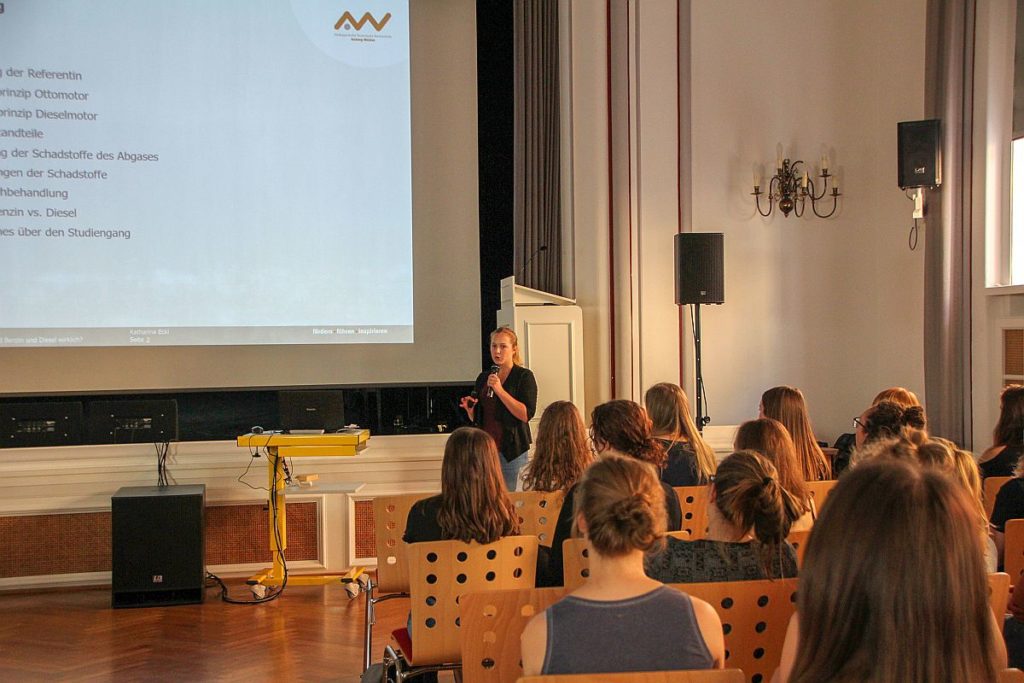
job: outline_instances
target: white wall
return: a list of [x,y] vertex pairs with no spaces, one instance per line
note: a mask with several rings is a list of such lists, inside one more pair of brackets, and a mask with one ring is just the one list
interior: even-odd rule
[[[726,305],[704,309],[704,375],[711,414],[717,424],[732,424],[755,416],[761,391],[778,384],[791,384],[805,391],[819,437],[831,439],[850,428],[850,422],[884,386],[904,385],[923,395],[923,241],[913,253],[906,246],[912,205],[897,186],[896,122],[923,117],[925,1],[834,3],[799,1],[760,3],[726,0],[713,3],[693,2],[693,95],[694,231],[724,231],[726,248]],[[754,163],[773,167],[778,143],[787,157],[816,161],[827,150],[844,194],[838,214],[830,219],[757,216],[750,196]]]
[[[912,207],[896,184],[896,123],[923,117],[925,1],[830,3],[793,0],[753,3],[741,0],[692,3],[692,78],[693,230],[726,233],[726,305],[702,308],[704,375],[714,425],[734,424],[755,416],[760,393],[775,384],[792,384],[805,390],[819,437],[833,440],[882,388],[899,384],[923,394],[922,309],[924,233],[916,253],[906,246]],[[665,181],[678,152],[673,88],[676,68],[673,40],[675,2],[630,2],[632,42],[622,41],[614,12],[611,41],[597,29],[584,39],[577,29],[572,47],[600,72],[599,48],[612,44],[612,127],[618,140],[626,129],[634,144],[631,155],[612,152],[613,178],[632,177],[625,196],[633,201],[632,225],[625,225],[621,210],[613,211],[613,224],[583,224],[581,207],[605,207],[609,195],[621,207],[622,189],[607,186],[608,167],[574,165],[577,295],[585,308],[592,302],[594,314],[588,317],[587,344],[602,360],[599,368],[588,358],[588,402],[607,397],[608,330],[606,281],[608,230],[621,245],[623,234],[633,232],[633,283],[616,267],[617,292],[633,291],[633,302],[616,301],[616,368],[639,367],[639,382],[616,381],[616,395],[635,398],[654,381],[678,381],[677,308],[672,304],[671,247],[677,198]],[[779,143],[787,156],[816,160],[827,150],[844,195],[839,213],[832,219],[757,216],[750,196],[754,164],[773,166]],[[608,99],[607,83],[575,79],[573,116],[578,125],[599,125]],[[631,108],[620,105],[621,64],[630,64]],[[596,9],[575,1],[576,11],[596,14],[593,28],[606,29]],[[640,359],[623,359],[625,333]],[[653,228],[653,221],[669,221],[664,228]]]

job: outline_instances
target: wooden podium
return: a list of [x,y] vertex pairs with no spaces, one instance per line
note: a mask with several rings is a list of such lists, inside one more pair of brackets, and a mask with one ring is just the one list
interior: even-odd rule
[[[265,588],[283,586],[285,578],[284,564],[282,556],[287,547],[285,496],[286,488],[285,459],[296,457],[341,457],[354,456],[366,448],[370,434],[368,429],[353,429],[337,433],[317,434],[247,434],[236,437],[236,446],[253,450],[266,448],[268,464],[268,491],[269,541],[273,566],[246,580],[260,598]],[[287,582],[294,585],[323,585],[331,583],[352,583],[363,573],[363,568],[354,568],[343,574],[320,574],[288,575]],[[334,492],[356,493],[363,484],[345,484],[329,489]],[[313,487],[300,492],[324,491],[326,487]]]
[[501,307],[497,314],[498,325],[510,327],[516,331],[524,363],[535,375],[539,389],[539,401],[533,422],[538,422],[545,407],[556,400],[573,401],[585,419],[583,322],[582,310],[574,300],[515,284],[514,276],[501,280]]

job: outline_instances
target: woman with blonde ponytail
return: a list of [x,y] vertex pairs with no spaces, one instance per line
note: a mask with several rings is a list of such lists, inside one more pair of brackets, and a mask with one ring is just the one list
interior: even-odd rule
[[672,486],[691,486],[707,484],[713,476],[716,468],[716,461],[713,449],[703,440],[691,415],[687,397],[680,386],[669,383],[658,383],[649,388],[644,397],[644,403],[653,426],[653,436],[660,441],[667,451],[667,463],[661,474],[662,480]]
[[725,657],[722,623],[711,605],[645,576],[643,556],[663,542],[666,526],[663,497],[655,468],[635,458],[608,453],[591,465],[578,485],[573,510],[576,530],[588,541],[589,576],[584,585],[528,622],[520,640],[524,675],[579,674],[723,668]]
[[797,500],[781,486],[776,469],[768,459],[754,451],[737,451],[721,462],[718,468],[708,506],[709,531],[703,540],[685,541],[669,538],[665,551],[647,561],[647,574],[653,578],[668,583],[735,581],[790,577],[797,575],[796,555],[792,546],[785,540],[793,523],[802,512]]

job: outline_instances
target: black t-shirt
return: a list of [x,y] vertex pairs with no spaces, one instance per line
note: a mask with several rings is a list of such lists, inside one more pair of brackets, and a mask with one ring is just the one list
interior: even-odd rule
[[1021,446],[1010,445],[1005,447],[997,456],[985,462],[979,463],[979,468],[982,478],[1001,476],[1014,476],[1016,465],[1024,450]]
[[1024,519],[1024,479],[1018,478],[1013,478],[1003,485],[996,497],[990,521],[992,527],[1001,532],[1005,532],[1006,521],[1013,519]]
[[431,497],[417,501],[410,510],[407,520],[403,541],[407,543],[427,542],[431,541],[448,540],[443,533],[439,524],[438,519],[441,503],[441,495]]
[[661,480],[671,486],[696,486],[708,483],[707,481],[703,481],[698,472],[695,450],[689,442],[673,441],[658,439],[667,451],[667,463],[661,474]]

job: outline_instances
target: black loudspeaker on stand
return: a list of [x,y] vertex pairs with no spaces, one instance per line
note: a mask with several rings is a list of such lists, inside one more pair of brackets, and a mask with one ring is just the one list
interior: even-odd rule
[[694,304],[694,318],[693,323],[695,358],[695,382],[697,425],[700,431],[711,419],[704,415],[704,387],[701,364],[701,327],[700,304],[724,304],[724,237],[722,233],[680,233],[675,236],[675,301],[677,305]]

